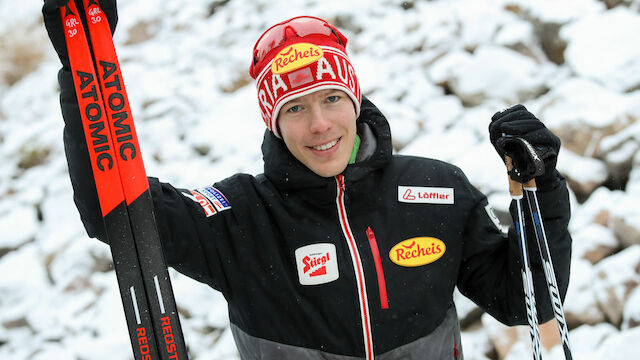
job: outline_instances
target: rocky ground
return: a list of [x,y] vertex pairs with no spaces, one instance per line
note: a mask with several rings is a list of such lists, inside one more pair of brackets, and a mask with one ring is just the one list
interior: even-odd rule
[[[348,47],[363,90],[389,118],[396,152],[442,159],[461,167],[474,185],[486,194],[503,222],[509,222],[505,169],[488,140],[487,126],[492,113],[515,103],[523,103],[563,140],[557,169],[568,179],[572,198],[571,232],[574,240],[570,287],[564,304],[575,359],[631,359],[640,351],[640,139],[640,0],[608,0],[536,1],[514,0],[376,1],[186,0],[169,2],[134,0],[120,3],[120,22],[115,37],[148,173],[182,187],[200,187],[238,172],[261,173],[260,145],[263,130],[248,69],[253,42],[268,25],[294,15],[310,14],[326,18],[345,31],[350,40]],[[131,355],[108,246],[86,237],[73,204],[61,137],[63,124],[59,110],[56,74],[59,64],[42,26],[39,1],[12,2],[0,0],[0,275],[0,359],[128,359]],[[172,271],[172,277],[187,342],[193,359],[235,359],[237,355],[228,327],[225,299],[210,289]],[[530,359],[527,327],[507,330],[458,294],[456,300],[464,328],[463,343],[466,359]],[[545,358],[562,359],[562,350],[549,344]],[[547,342],[553,344],[553,325]]]

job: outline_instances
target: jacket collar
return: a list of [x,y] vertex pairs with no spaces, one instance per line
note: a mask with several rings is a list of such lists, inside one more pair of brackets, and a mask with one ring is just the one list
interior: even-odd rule
[[[362,141],[355,163],[348,165],[343,174],[348,181],[357,181],[369,173],[386,165],[392,156],[392,147],[390,129],[386,119],[373,103],[363,96],[360,115],[356,121],[359,135]],[[307,188],[325,188],[330,184],[335,184],[333,177],[326,178],[315,174],[293,156],[288,150],[284,142],[273,135],[270,131],[266,129],[263,141],[262,148],[264,164],[264,175],[282,191],[301,190]]]

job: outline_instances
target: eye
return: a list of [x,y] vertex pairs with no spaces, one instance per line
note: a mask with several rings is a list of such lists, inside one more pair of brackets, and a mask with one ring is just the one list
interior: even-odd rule
[[295,113],[300,111],[301,110],[301,106],[299,105],[294,105],[287,109],[287,112],[291,113]]
[[334,103],[340,100],[340,96],[336,95],[331,95],[327,97],[327,101],[331,103]]

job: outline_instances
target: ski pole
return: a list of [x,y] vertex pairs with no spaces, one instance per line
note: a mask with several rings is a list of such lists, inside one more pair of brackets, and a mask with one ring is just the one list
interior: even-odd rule
[[[519,244],[521,264],[521,273],[523,281],[523,285],[525,296],[525,302],[527,313],[527,317],[530,329],[530,333],[532,344],[533,356],[534,360],[542,360],[538,323],[533,282],[530,266],[528,250],[525,235],[524,213],[522,208],[523,190],[523,185],[508,176],[509,184],[509,191],[512,198],[516,203],[518,219],[515,224],[516,231],[519,237]],[[512,159],[506,155],[505,160],[508,172],[513,169]]]
[[547,283],[550,300],[553,307],[555,317],[563,348],[566,360],[573,360],[569,342],[567,324],[565,318],[554,269],[550,255],[547,239],[537,198],[537,191],[535,178],[524,186],[525,193],[529,207],[535,230],[536,239],[543,264],[545,277]]
[[[553,307],[555,317],[566,360],[572,360],[572,355],[569,344],[567,324],[565,318],[554,269],[552,263],[545,230],[539,205],[537,198],[537,186],[534,178],[523,185],[525,195],[535,231],[534,231],[538,248],[543,265],[545,278],[551,303]],[[535,177],[544,174],[544,163],[527,140],[516,136],[505,135],[502,140],[503,144],[510,143],[514,144],[521,148],[533,163],[535,170]]]

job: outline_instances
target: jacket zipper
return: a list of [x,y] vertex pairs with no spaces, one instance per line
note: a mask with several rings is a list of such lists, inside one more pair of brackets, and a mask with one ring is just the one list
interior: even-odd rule
[[381,309],[388,309],[389,307],[386,287],[386,283],[384,274],[380,255],[375,235],[371,227],[367,227],[366,232],[373,257],[375,265],[377,276],[380,297]]
[[339,221],[349,249],[355,273],[358,290],[358,297],[360,305],[360,313],[362,322],[362,326],[365,350],[365,359],[370,360],[374,359],[373,348],[373,342],[371,329],[366,287],[361,259],[348,220],[344,198],[345,192],[345,188],[344,175],[336,175],[337,189],[337,195],[336,202],[338,213]]

